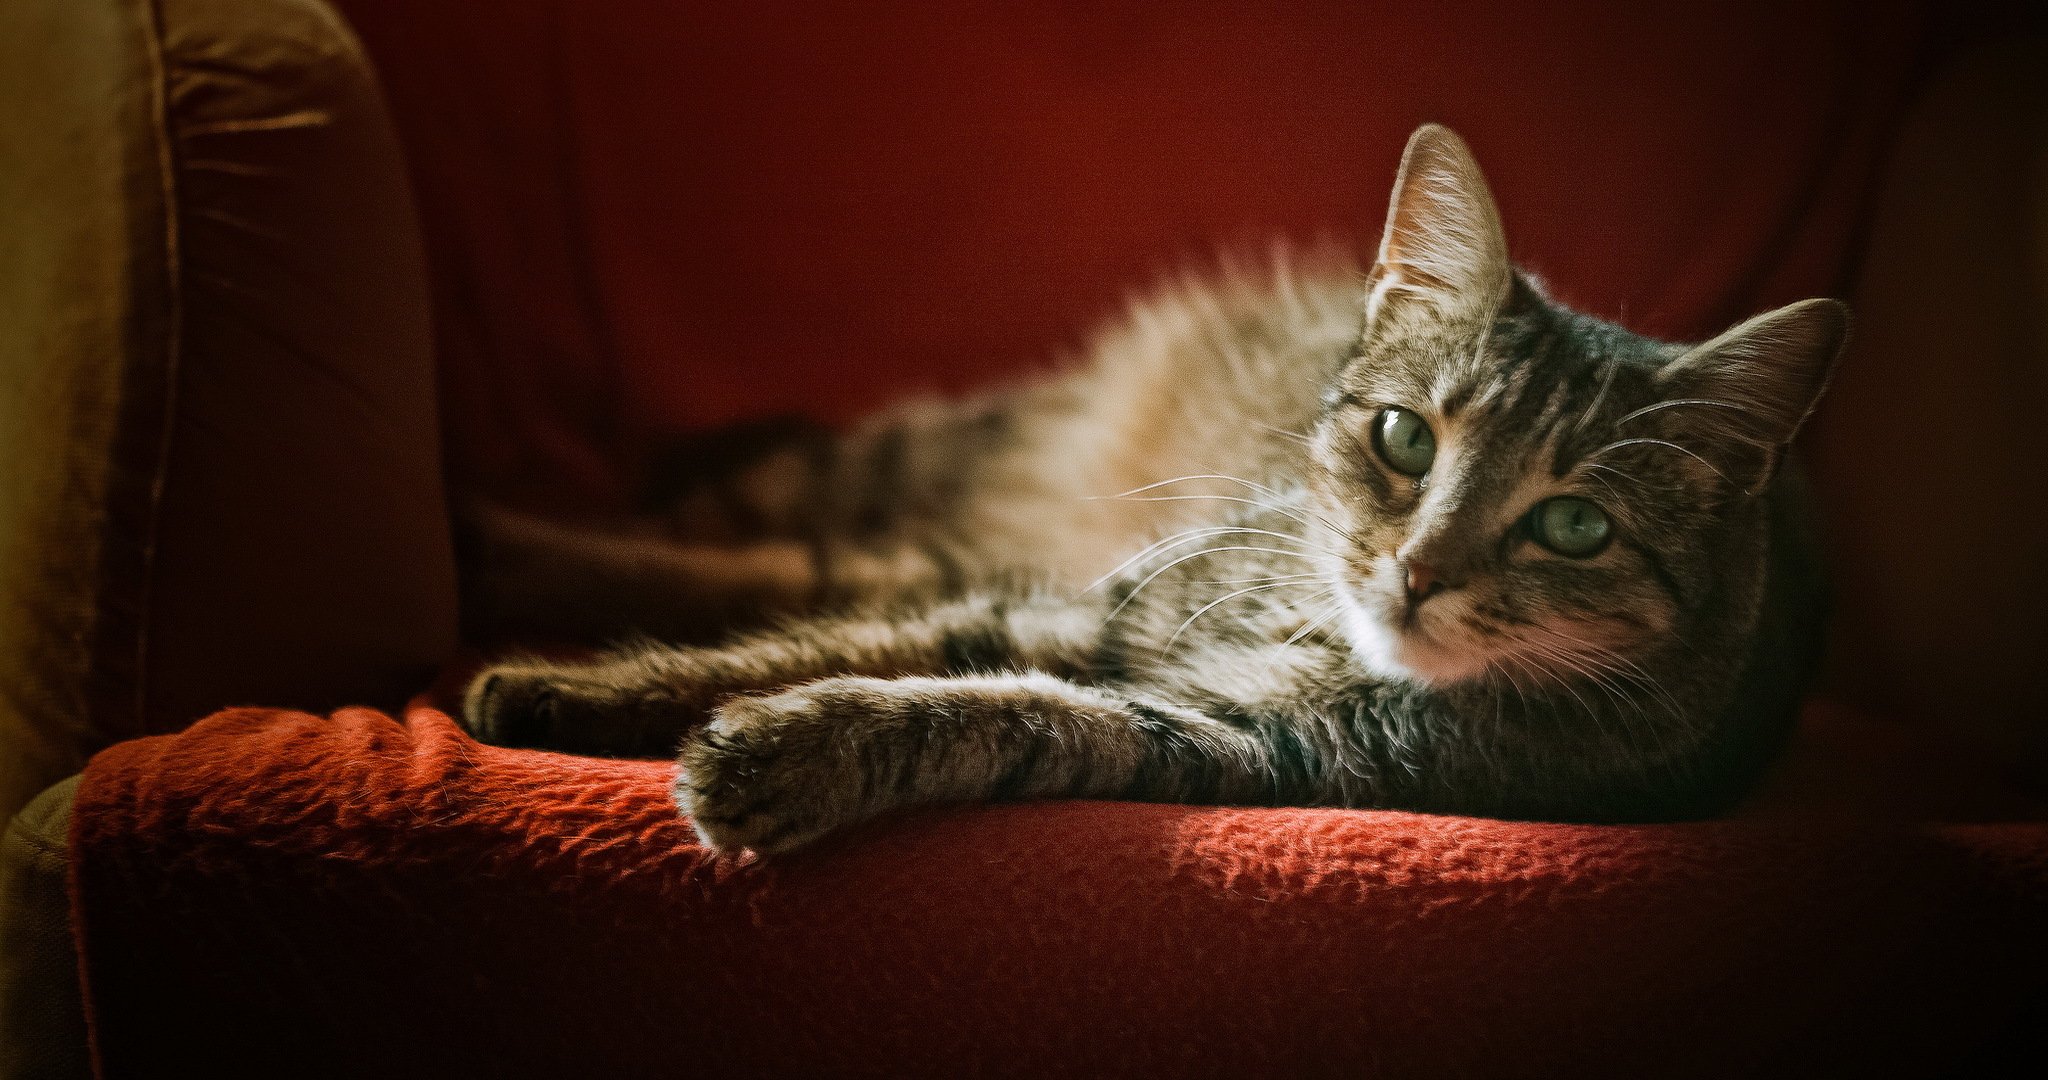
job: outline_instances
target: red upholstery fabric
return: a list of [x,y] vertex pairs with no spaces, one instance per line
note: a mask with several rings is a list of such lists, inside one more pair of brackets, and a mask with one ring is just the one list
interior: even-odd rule
[[664,0],[502,3],[340,0],[381,70],[414,171],[436,284],[451,457],[462,481],[574,501],[616,493],[647,433],[785,410],[848,419],[919,386],[974,386],[1048,361],[1157,273],[1210,255],[1212,245],[1327,236],[1369,252],[1377,237],[1400,146],[1419,121],[1445,121],[1471,141],[1501,198],[1513,253],[1570,301],[1650,332],[1698,339],[1770,304],[1840,292],[1886,135],[1929,45],[1922,5],[1755,0],[1682,9],[1616,2],[1549,5],[1368,3],[1322,0],[1253,5],[891,0],[847,5],[677,5]]
[[1361,811],[1221,809],[1088,803],[937,810],[901,817],[777,862],[709,857],[670,807],[668,763],[594,760],[478,746],[423,703],[399,721],[363,709],[316,716],[244,709],[102,753],[88,771],[74,812],[75,907],[104,1076],[210,1075],[223,1062],[248,1075],[445,1076],[829,1075],[1345,1076],[1850,1074],[1967,1065],[1987,1034],[2011,1019],[2016,976],[2040,970],[2048,825],[1918,825],[1874,807],[1939,775],[1920,751],[1870,743],[1867,724],[1820,710],[1771,793],[1734,821],[1605,829]]

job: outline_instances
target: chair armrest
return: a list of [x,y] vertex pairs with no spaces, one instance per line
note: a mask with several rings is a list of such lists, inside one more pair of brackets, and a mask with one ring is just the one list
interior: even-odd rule
[[67,895],[69,824],[79,777],[73,776],[45,791],[13,818],[0,842],[0,1080],[90,1076],[86,1028]]
[[398,148],[373,74],[347,27],[318,0],[12,0],[0,6],[0,457],[0,736],[0,820],[112,740],[179,727],[227,703],[255,700],[323,707],[364,699],[394,705],[451,651],[456,633],[453,564],[442,496],[424,260]]

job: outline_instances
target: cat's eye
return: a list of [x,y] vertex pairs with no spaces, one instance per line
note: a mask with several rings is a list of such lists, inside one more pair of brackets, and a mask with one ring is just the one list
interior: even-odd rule
[[1417,413],[1394,406],[1383,410],[1375,420],[1373,427],[1373,441],[1378,454],[1397,472],[1412,477],[1420,477],[1429,471],[1433,463],[1436,449],[1434,436],[1427,424]]
[[1608,543],[1613,531],[1608,515],[1596,504],[1583,498],[1563,496],[1545,500],[1530,513],[1530,525],[1533,536],[1542,546],[1558,554],[1573,558],[1587,558],[1600,552]]

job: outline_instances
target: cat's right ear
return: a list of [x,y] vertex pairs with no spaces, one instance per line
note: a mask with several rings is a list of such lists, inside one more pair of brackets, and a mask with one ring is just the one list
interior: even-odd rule
[[1511,288],[1512,272],[1497,207],[1474,157],[1459,135],[1440,125],[1426,123],[1410,136],[1393,189],[1388,216],[1378,255],[1368,277],[1366,320],[1368,327],[1393,313],[1421,307],[1438,318],[1482,318],[1499,308]]
[[1666,399],[1648,410],[1673,438],[1683,437],[1688,452],[1708,464],[1725,479],[1749,493],[1759,492],[1827,385],[1847,341],[1850,317],[1847,305],[1827,298],[1801,301],[1755,317],[1690,350],[1657,373],[1655,386]]

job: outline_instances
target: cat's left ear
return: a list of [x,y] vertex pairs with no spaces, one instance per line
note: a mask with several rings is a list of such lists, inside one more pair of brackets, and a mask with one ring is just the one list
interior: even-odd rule
[[1750,319],[1686,353],[1660,371],[1656,379],[1665,402],[1654,407],[1664,428],[1686,438],[1687,448],[1701,455],[1729,482],[1752,494],[1761,490],[1828,383],[1847,339],[1850,317],[1847,305],[1831,299],[1808,299]]
[[1470,149],[1457,134],[1439,124],[1424,124],[1411,135],[1396,178],[1381,244],[1367,281],[1366,320],[1368,327],[1395,311],[1422,311],[1437,319],[1482,318],[1499,309],[1511,287],[1512,273],[1499,213],[1486,181]]

